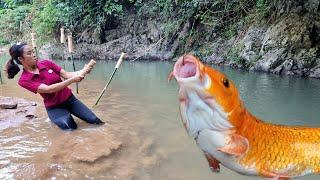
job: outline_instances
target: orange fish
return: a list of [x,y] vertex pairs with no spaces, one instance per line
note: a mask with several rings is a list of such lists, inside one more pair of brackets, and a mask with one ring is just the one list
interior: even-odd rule
[[296,127],[270,124],[259,119],[252,115],[245,107],[241,100],[237,89],[231,80],[230,80],[222,73],[209,66],[205,65],[196,57],[192,55],[181,56],[174,66],[174,69],[169,78],[175,77],[180,87],[179,93],[180,109],[182,121],[189,135],[194,138],[200,148],[204,153],[209,163],[210,168],[214,171],[220,171],[220,164],[241,174],[247,175],[280,178],[289,178],[303,176],[307,174],[318,174],[320,171],[320,128],[300,127]]

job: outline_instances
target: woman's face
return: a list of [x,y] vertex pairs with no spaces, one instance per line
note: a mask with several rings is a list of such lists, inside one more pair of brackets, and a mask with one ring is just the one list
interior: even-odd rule
[[36,63],[37,58],[36,57],[34,51],[32,47],[28,45],[27,45],[23,47],[23,52],[22,59],[23,63],[24,63],[30,66],[35,65]]

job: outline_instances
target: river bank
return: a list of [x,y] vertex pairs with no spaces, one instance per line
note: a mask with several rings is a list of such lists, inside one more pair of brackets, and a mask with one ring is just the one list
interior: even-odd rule
[[[171,30],[171,34],[167,35],[165,30],[168,28],[168,22],[158,17],[147,15],[140,15],[134,14],[134,8],[128,10],[125,16],[120,19],[114,19],[115,23],[108,26],[108,28],[98,34],[91,33],[86,31],[78,34],[74,36],[76,51],[73,57],[88,59],[94,58],[99,59],[117,59],[122,52],[127,52],[127,60],[141,60],[174,61],[180,56],[189,52],[198,55],[204,62],[215,64],[224,65],[239,69],[244,69],[250,71],[258,71],[281,75],[304,77],[320,78],[320,17],[319,13],[320,5],[320,0],[312,1],[311,0],[302,2],[290,1],[286,3],[280,3],[269,19],[259,22],[253,20],[249,21],[250,15],[246,18],[240,19],[232,25],[232,29],[216,29],[194,21],[185,21],[179,26]],[[63,49],[65,56],[68,56],[66,49],[59,44],[47,44],[40,49],[50,56],[60,58]],[[60,36],[56,36],[56,43]]]

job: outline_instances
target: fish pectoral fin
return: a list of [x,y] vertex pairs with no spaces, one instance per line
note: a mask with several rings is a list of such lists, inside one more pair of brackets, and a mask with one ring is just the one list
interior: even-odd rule
[[168,75],[167,81],[169,84],[170,82],[174,76],[173,72],[172,72]]
[[210,170],[211,168],[211,171],[216,173],[220,172],[220,162],[213,157],[208,153],[204,152],[206,158],[209,164]]
[[235,134],[231,134],[229,137],[228,141],[227,139],[226,145],[217,149],[218,150],[225,153],[232,155],[238,156],[242,155],[248,151],[249,145],[248,140],[244,137],[240,135]]

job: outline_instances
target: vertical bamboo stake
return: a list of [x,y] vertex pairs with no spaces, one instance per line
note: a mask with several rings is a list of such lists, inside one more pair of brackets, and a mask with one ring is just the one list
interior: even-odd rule
[[[63,26],[60,30],[61,34],[60,38],[60,42],[62,45],[63,48],[65,45],[65,37],[64,30]],[[64,68],[62,69],[65,69],[65,64],[64,51],[62,47],[62,52],[63,62],[63,66]]]
[[35,51],[36,56],[38,59],[37,49],[36,42],[35,33],[33,32],[32,31],[31,36],[32,45]]
[[[72,38],[72,33],[70,32],[67,37],[68,41],[68,50],[70,54],[73,66],[74,73],[76,71],[75,64],[74,65],[74,60],[73,56],[74,50]],[[78,89],[78,83],[76,83],[76,91],[78,95],[79,93],[79,89],[78,91],[79,87]]]
[[126,54],[122,52],[119,59],[118,60],[115,66],[115,68],[110,78],[105,86],[101,92],[99,96],[94,105],[95,106],[97,105],[102,96],[105,92],[107,88],[112,80],[112,79],[114,76],[117,70],[120,66],[122,62],[125,55]]
[[2,67],[0,65],[0,78],[1,86],[3,83],[2,76],[1,72],[2,74]]
[[20,21],[19,27],[19,31],[22,32],[23,21]]

